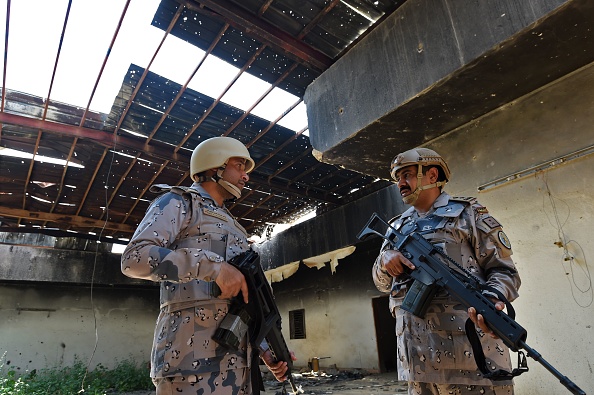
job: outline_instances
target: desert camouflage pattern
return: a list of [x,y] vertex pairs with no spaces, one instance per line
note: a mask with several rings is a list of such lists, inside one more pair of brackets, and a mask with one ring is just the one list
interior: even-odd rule
[[[241,388],[245,391],[246,384],[237,383],[235,377],[248,377],[248,356],[251,350],[245,337],[241,342],[239,352],[228,352],[211,339],[218,325],[227,313],[231,300],[216,299],[218,288],[214,281],[220,269],[220,264],[240,254],[249,248],[246,232],[225,207],[217,206],[214,201],[197,182],[189,188],[163,186],[152,186],[154,192],[164,192],[152,202],[145,216],[122,255],[121,270],[127,276],[160,282],[160,310],[156,325],[151,358],[151,375],[154,379],[167,378],[182,382],[205,382],[205,385],[214,385],[218,392],[205,392],[215,394],[226,394],[237,393],[234,388]],[[221,387],[229,387],[223,393]]]
[[[443,291],[438,292],[423,320],[399,308],[410,283],[410,278],[393,278],[381,269],[380,255],[388,246],[384,243],[372,271],[374,283],[381,292],[390,293],[390,309],[396,320],[396,330],[398,345],[398,371],[400,380],[445,384],[494,385],[491,380],[483,378],[476,365],[470,344],[465,333],[464,324],[468,316],[465,308]],[[429,214],[421,218],[413,207],[391,221],[391,225],[404,234],[415,232],[420,233],[433,244],[440,247],[452,258],[468,271],[499,291],[510,301],[517,299],[520,279],[511,257],[512,253],[511,246],[500,225],[475,198],[452,198],[444,191],[436,200]],[[511,370],[509,351],[502,341],[492,339],[478,330],[488,366],[494,370],[500,369]],[[512,385],[513,381],[497,381],[498,385]]]
[[234,369],[225,371],[191,375],[187,377],[177,377],[153,379],[156,389],[156,395],[200,394],[223,395],[244,395],[251,394],[250,376],[245,369]]

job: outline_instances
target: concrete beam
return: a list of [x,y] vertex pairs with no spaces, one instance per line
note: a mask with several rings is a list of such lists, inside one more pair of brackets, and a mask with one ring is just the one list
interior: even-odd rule
[[304,100],[307,108],[310,138],[319,160],[383,178],[389,178],[389,162],[398,152],[423,144],[572,72],[594,61],[593,31],[594,19],[594,3],[590,0],[510,0],[506,1],[410,0],[317,79],[307,88]]
[[257,249],[261,256],[261,264],[265,270],[275,269],[293,262],[298,262],[357,244],[359,241],[356,237],[375,211],[387,220],[403,212],[407,207],[402,202],[397,186],[393,185],[351,203],[338,208],[291,227],[270,240],[260,245]]
[[62,283],[86,285],[139,285],[156,287],[155,283],[143,280],[128,278],[121,273],[120,264],[120,255],[106,252],[92,252],[38,247],[20,246],[0,244],[0,281],[17,282],[31,282]]

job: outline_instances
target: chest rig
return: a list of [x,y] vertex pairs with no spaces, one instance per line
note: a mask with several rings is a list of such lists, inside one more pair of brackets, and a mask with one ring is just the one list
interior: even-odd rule
[[453,200],[449,200],[445,206],[439,207],[425,216],[419,217],[413,209],[406,212],[399,218],[395,222],[395,228],[405,235],[415,232],[422,235],[430,241],[432,237],[427,237],[439,230],[444,228],[447,222],[460,216],[468,203]]

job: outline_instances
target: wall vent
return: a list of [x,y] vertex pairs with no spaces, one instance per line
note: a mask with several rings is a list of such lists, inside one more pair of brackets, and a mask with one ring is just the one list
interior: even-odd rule
[[296,310],[289,311],[290,339],[306,339],[305,320],[305,309],[300,309]]

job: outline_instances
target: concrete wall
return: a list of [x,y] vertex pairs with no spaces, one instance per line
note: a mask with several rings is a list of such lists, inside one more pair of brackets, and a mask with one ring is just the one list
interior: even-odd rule
[[[70,285],[28,284],[0,284],[0,355],[4,355],[4,365],[17,368],[22,373],[40,368],[71,366],[76,358],[87,364],[92,355],[91,369],[100,363],[107,367],[114,367],[120,361],[130,358],[139,363],[148,362],[151,348],[154,325],[158,311],[158,289],[130,289],[96,288],[91,292],[91,288]],[[97,351],[93,354],[97,335]]]
[[[582,88],[594,85],[594,67],[588,67],[470,123],[427,145],[441,153],[448,161],[454,177],[445,188],[450,194],[460,196],[476,196],[502,224],[513,245],[514,257],[523,280],[519,299],[514,303],[518,320],[528,331],[527,344],[541,353],[544,358],[588,393],[593,393],[594,317],[593,291],[590,279],[594,270],[594,244],[590,242],[592,222],[594,218],[594,187],[591,181],[594,175],[594,149],[589,149],[594,143],[594,90]],[[369,271],[375,255],[371,251],[363,256],[357,252],[341,261],[333,278],[326,267],[316,273],[302,266],[295,275],[274,286],[276,298],[283,316],[284,327],[288,327],[288,310],[305,308],[307,340],[287,340],[300,359],[326,355],[333,358],[320,361],[322,367],[335,363],[340,367],[377,369],[377,350],[370,299],[379,294],[370,283]],[[566,393],[565,387],[540,364],[529,357],[530,371],[516,379],[517,393],[524,395],[541,395]],[[522,172],[532,167],[580,150],[590,154],[552,166],[544,166],[546,170],[479,192],[479,187],[497,179]],[[561,240],[566,241],[568,253],[576,258],[572,261],[563,261],[564,250],[556,245]],[[350,285],[344,276],[351,279]]]
[[[282,316],[283,334],[290,349],[295,351],[298,359],[296,366],[307,366],[307,362],[314,357],[331,357],[319,361],[322,370],[334,364],[340,369],[352,369],[379,370],[376,339],[371,298],[380,296],[371,278],[371,268],[380,245],[379,240],[371,250],[359,251],[341,260],[334,275],[328,265],[318,270],[301,265],[298,271],[291,277],[273,285],[274,294]],[[305,309],[306,339],[290,340],[289,325],[289,310]],[[387,308],[383,312],[387,317],[389,313]]]
[[[465,126],[428,145],[446,157],[454,178],[445,188],[451,195],[476,196],[502,224],[512,243],[515,261],[522,278],[520,297],[514,304],[519,322],[528,330],[527,343],[541,353],[544,358],[588,393],[594,393],[593,367],[594,363],[594,315],[593,292],[591,279],[594,272],[594,245],[591,241],[594,215],[594,154],[590,154],[520,179],[477,193],[477,187],[501,177],[510,175],[594,144],[594,90],[583,88],[594,86],[594,67],[590,66]],[[518,393],[527,395],[564,393],[564,388],[541,365],[529,359],[531,371],[516,379]],[[567,252],[576,258],[572,261],[564,261],[564,249],[554,244],[560,241],[567,242]]]

